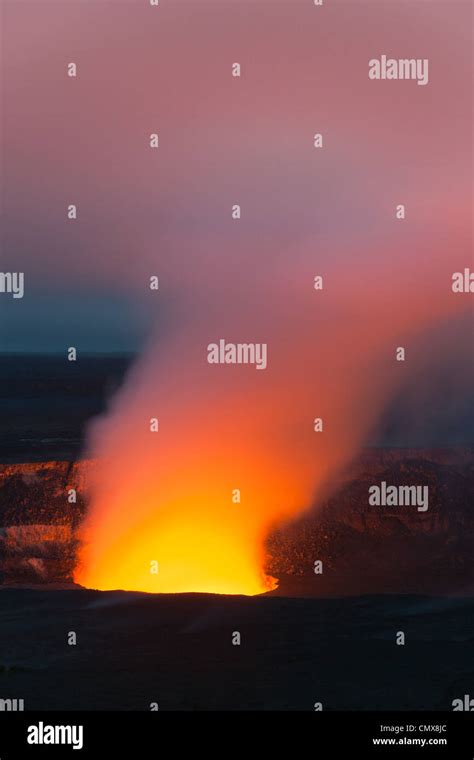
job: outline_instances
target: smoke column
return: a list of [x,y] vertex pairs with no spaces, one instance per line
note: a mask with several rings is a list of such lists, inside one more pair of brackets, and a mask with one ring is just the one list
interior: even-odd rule
[[[415,348],[429,332],[434,361],[441,361],[435,335],[467,310],[467,295],[451,292],[451,277],[472,262],[471,10],[468,3],[418,3],[327,3],[318,8],[309,2],[182,2],[152,7],[146,3],[9,3],[5,9],[6,82],[4,128],[9,150],[5,158],[5,266],[22,271],[39,292],[80,293],[84,310],[91,296],[117,299],[133,315],[144,312],[149,329],[148,343],[104,417],[92,424],[85,454],[100,461],[90,489],[90,509],[81,531],[83,544],[75,580],[97,588],[258,593],[272,584],[262,576],[264,538],[273,524],[307,510],[371,434],[388,399],[419,370]],[[368,80],[368,61],[383,54],[429,60],[429,82]],[[269,366],[207,364],[207,346],[222,339],[230,343],[267,343]],[[64,212],[70,202],[78,205],[78,220],[69,223]],[[68,79],[65,67],[70,60],[77,62],[77,79]],[[159,133],[159,149],[150,149],[151,133]],[[233,62],[241,63],[242,77],[232,78]],[[159,276],[159,291],[149,290],[149,278]],[[405,362],[395,361],[397,347],[405,347]],[[396,219],[397,205],[405,205],[406,219]],[[150,433],[150,418],[159,419],[159,432]],[[230,217],[233,205],[241,205],[241,219]],[[323,290],[314,290],[314,277],[323,277]],[[314,431],[314,419],[323,419],[323,432]],[[314,134],[322,134],[322,147],[314,147]],[[35,334],[37,314],[27,324]]]
[[[92,509],[82,532],[85,545],[76,579],[87,586],[155,591],[205,591],[252,594],[267,589],[272,582],[262,576],[264,539],[272,524],[307,509],[322,487],[330,487],[331,477],[344,466],[371,431],[387,399],[418,365],[411,349],[425,329],[450,316],[455,302],[439,278],[425,279],[425,296],[416,287],[404,289],[404,306],[390,284],[391,261],[371,273],[377,283],[388,283],[388,287],[375,287],[370,297],[353,286],[353,271],[333,289],[314,291],[295,259],[288,255],[287,268],[269,283],[265,272],[251,274],[263,283],[251,298],[243,282],[223,288],[221,283],[210,282],[186,293],[179,315],[181,324],[165,339],[152,339],[106,418],[94,425],[90,454],[101,462],[92,491]],[[208,365],[207,345],[222,338],[229,342],[267,342],[269,367],[259,371],[252,365]],[[406,362],[395,361],[396,347],[406,347]],[[149,418],[159,418],[159,432],[150,433]],[[323,432],[314,432],[314,418],[323,419]],[[412,268],[407,279],[415,282],[423,276]],[[240,489],[240,503],[232,502],[233,489]],[[158,562],[158,574],[149,572],[152,561]],[[367,281],[369,273],[358,268],[357,275]]]
[[[469,136],[442,115],[439,104],[448,102],[458,110],[466,107],[450,92],[456,65],[463,59],[440,54],[433,29],[417,27],[408,41],[404,19],[394,14],[391,45],[403,41],[403,51],[418,50],[431,59],[430,87],[397,81],[391,91],[367,80],[370,36],[354,16],[354,36],[347,43],[356,65],[348,71],[328,49],[320,25],[296,30],[288,10],[277,4],[270,24],[263,4],[256,4],[251,31],[239,13],[231,18],[213,5],[214,22],[250,62],[240,83],[232,80],[222,40],[213,39],[202,58],[191,41],[184,57],[191,67],[193,49],[203,68],[196,84],[200,98],[192,133],[165,124],[164,135],[171,142],[153,176],[170,213],[159,241],[160,309],[152,321],[156,330],[109,411],[91,430],[88,454],[101,463],[91,489],[91,508],[81,533],[83,545],[75,579],[86,586],[167,592],[196,591],[255,594],[273,586],[263,573],[265,537],[273,525],[307,510],[368,438],[389,398],[417,369],[416,344],[466,309],[466,298],[451,292],[451,274],[465,265],[470,239],[469,174],[455,150],[442,155],[444,180],[452,180],[450,196],[436,184],[432,158],[437,153],[431,127],[434,113],[449,145],[459,141],[470,152]],[[207,346],[222,339],[229,343],[263,343],[268,345],[268,367],[263,371],[251,365],[212,365],[207,362]],[[139,238],[136,259],[145,272],[154,237],[146,227]],[[289,25],[285,44],[292,49],[285,67],[276,53],[285,24]],[[313,149],[311,125],[321,125],[326,147],[319,154]],[[169,106],[176,124],[180,124],[184,100]],[[196,34],[207,38],[207,19],[200,15]],[[173,158],[183,170],[178,182],[171,177]],[[325,22],[348,31],[346,14],[342,27],[330,13]],[[181,85],[186,77],[186,63],[174,71]],[[399,202],[408,210],[405,220],[395,218]],[[241,204],[242,219],[231,219],[231,208]],[[159,419],[159,432],[150,432],[149,419]],[[323,290],[312,287],[316,275],[323,276]],[[405,362],[395,360],[399,346],[406,350]],[[316,418],[323,419],[323,432],[313,429]],[[167,188],[157,174],[169,170]],[[448,23],[435,15],[429,23]],[[336,99],[339,85],[346,97]],[[375,23],[382,22],[371,5]]]

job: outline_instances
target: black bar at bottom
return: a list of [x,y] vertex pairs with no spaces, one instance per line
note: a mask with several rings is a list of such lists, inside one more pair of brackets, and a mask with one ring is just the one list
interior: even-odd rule
[[351,712],[174,712],[158,711],[152,712],[38,712],[0,713],[0,760],[19,760],[24,757],[80,758],[155,757],[172,752],[224,756],[239,753],[244,759],[249,753],[284,754],[288,744],[294,756],[310,753],[311,758],[330,758],[343,752],[346,757],[449,758],[455,760],[474,760],[474,714],[469,712]]

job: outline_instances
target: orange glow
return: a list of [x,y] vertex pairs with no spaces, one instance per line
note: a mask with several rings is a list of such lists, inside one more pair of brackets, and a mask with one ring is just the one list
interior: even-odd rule
[[[208,592],[251,595],[265,592],[275,586],[275,581],[264,574],[264,540],[270,524],[277,518],[293,514],[304,506],[310,486],[314,460],[311,447],[306,444],[306,455],[284,442],[284,425],[280,433],[267,427],[272,412],[271,399],[242,397],[234,377],[220,395],[199,392],[200,404],[195,406],[193,398],[172,397],[160,418],[160,428],[157,434],[149,432],[143,399],[145,395],[136,385],[136,395],[122,402],[129,405],[126,414],[111,415],[95,432],[100,445],[98,453],[106,452],[107,456],[99,459],[99,470],[90,486],[93,506],[80,534],[83,545],[75,575],[75,581],[85,586],[106,590],[118,588],[151,592]],[[158,563],[158,573],[151,572],[152,562]],[[250,401],[253,413],[249,415],[245,408]],[[240,502],[235,499],[235,489],[240,489]],[[266,382],[257,395],[266,394]],[[305,438],[311,439],[311,424]],[[299,482],[294,479],[294,472],[299,472]]]
[[[188,322],[186,333],[161,349],[158,363],[153,344],[137,363],[117,397],[109,414],[95,423],[90,436],[88,455],[99,460],[98,472],[90,484],[91,507],[79,535],[82,545],[74,580],[90,588],[135,590],[150,592],[208,592],[252,595],[267,591],[276,581],[265,577],[265,538],[274,523],[296,516],[309,507],[367,437],[391,392],[416,368],[416,351],[411,348],[418,333],[455,309],[456,302],[448,297],[440,300],[441,285],[437,283],[435,300],[417,289],[416,277],[412,297],[404,296],[404,309],[399,308],[397,290],[378,288],[369,300],[360,299],[350,277],[340,277],[336,303],[330,302],[326,321],[320,317],[316,327],[307,318],[315,308],[311,294],[286,296],[293,310],[274,314],[264,333],[269,346],[269,366],[263,373],[250,366],[212,366],[206,363],[205,349],[210,337],[217,338],[213,324]],[[395,361],[395,346],[406,345],[410,353],[404,366]],[[240,334],[253,335],[252,313],[247,324],[239,327]],[[315,417],[324,419],[324,433],[316,433],[313,427]],[[150,432],[149,421],[159,417],[159,432]],[[233,499],[235,489],[240,489],[240,501]]]
[[[116,543],[103,555],[100,565],[93,569],[91,575],[78,573],[76,580],[84,585],[107,589],[115,588],[136,589],[147,592],[203,592],[227,594],[259,594],[274,587],[273,579],[263,575],[260,570],[258,558],[250,556],[247,545],[236,536],[220,533],[210,528],[176,525],[159,533],[159,540],[155,538],[156,533],[145,529]],[[150,572],[150,557],[159,557],[157,573]],[[115,560],[116,553],[124,559],[118,564]]]
[[[130,479],[95,503],[95,509],[83,527],[81,538],[84,543],[74,580],[85,586],[103,590],[120,589],[167,593],[182,592],[200,592],[255,595],[276,587],[276,580],[263,574],[265,530],[276,511],[270,500],[270,488],[264,500],[257,478],[240,478],[242,503],[233,503],[224,468],[226,458],[229,466],[238,466],[232,452],[224,447],[213,458],[219,465],[220,475],[216,475],[210,488],[196,466],[186,465],[184,452],[180,456],[188,485],[184,484],[172,466],[172,441],[167,456],[163,455],[162,467],[154,466],[146,450],[142,450],[142,463],[148,473],[161,473],[162,493],[153,493],[142,468],[137,476],[131,472]],[[295,506],[282,477],[275,479],[282,497],[289,505]],[[269,464],[261,462],[262,478],[267,477]],[[130,509],[128,505],[139,503],[139,507]],[[275,504],[279,500],[274,492]],[[114,483],[117,476],[111,475]]]

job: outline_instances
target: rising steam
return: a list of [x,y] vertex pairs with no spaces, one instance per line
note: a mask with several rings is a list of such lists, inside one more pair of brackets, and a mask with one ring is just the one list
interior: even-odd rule
[[[448,315],[455,301],[439,275],[433,274],[428,287],[420,294],[413,265],[408,270],[403,305],[388,276],[385,264],[369,269],[378,288],[359,287],[353,277],[329,272],[322,291],[314,291],[303,269],[304,256],[288,258],[287,270],[271,285],[260,270],[266,288],[244,298],[241,286],[222,288],[222,283],[210,282],[202,299],[187,291],[188,298],[175,312],[180,316],[166,337],[153,338],[105,417],[94,424],[89,452],[101,462],[91,490],[91,508],[82,530],[83,545],[75,581],[99,589],[118,588],[160,592],[192,591],[255,594],[271,588],[273,580],[263,576],[265,536],[277,521],[295,516],[307,509],[366,439],[394,388],[405,382],[417,363],[410,346],[422,331]],[[253,365],[208,365],[207,345],[221,338],[235,342],[267,342],[268,368],[258,372]],[[398,346],[406,347],[406,362],[396,362],[395,353]],[[149,420],[159,418],[159,432],[150,432]],[[314,432],[314,418],[323,419],[323,432]],[[232,501],[234,489],[240,489],[241,503]],[[368,271],[359,270],[359,276],[367,282]],[[153,562],[158,563],[158,572],[150,572]]]

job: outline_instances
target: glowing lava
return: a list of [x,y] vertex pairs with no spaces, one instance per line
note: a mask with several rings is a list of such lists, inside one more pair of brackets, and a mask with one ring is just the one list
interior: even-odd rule
[[[216,532],[203,526],[175,525],[163,530],[153,530],[153,526],[139,525],[131,535],[118,540],[105,551],[97,564],[92,563],[88,570],[76,573],[76,581],[88,587],[92,586],[104,590],[116,588],[138,590],[148,592],[200,592],[255,595],[275,588],[275,580],[261,573],[259,558],[250,556],[247,545],[239,537]],[[122,557],[121,561],[116,561],[117,556]],[[156,556],[159,560],[149,559]]]
[[[237,334],[268,341],[268,367],[262,372],[249,365],[216,365],[207,363],[207,345],[216,339],[214,311],[206,312],[207,304],[191,303],[182,307],[183,328],[167,343],[152,342],[130,374],[107,415],[95,423],[90,434],[89,454],[100,463],[90,488],[91,506],[79,536],[82,544],[74,580],[90,588],[138,590],[149,592],[211,592],[229,594],[258,594],[272,587],[272,580],[265,577],[265,537],[276,522],[295,517],[311,505],[322,487],[331,487],[336,472],[347,463],[372,428],[387,398],[416,366],[416,348],[412,348],[408,368],[402,370],[395,359],[395,346],[414,345],[415,335],[452,308],[452,301],[436,297],[437,313],[429,293],[414,293],[399,310],[397,290],[381,288],[368,299],[353,288],[352,279],[341,280],[327,308],[327,320],[320,319],[317,331],[307,317],[315,309],[311,294],[293,293],[284,311],[279,308],[280,300],[274,296],[275,308],[256,332],[254,323],[260,306],[230,314],[220,301],[219,320],[227,319],[227,329],[220,332],[237,344]],[[224,296],[219,289],[214,295],[213,305]]]
[[[120,447],[124,432],[121,419],[114,420],[115,438],[103,442],[106,448],[114,446],[114,456],[99,462],[99,470],[91,489],[93,505],[79,536],[83,544],[74,580],[82,585],[103,590],[120,589],[154,592],[201,592],[255,595],[275,588],[276,581],[264,574],[264,538],[273,516],[286,512],[277,505],[283,503],[294,510],[303,493],[298,489],[291,489],[286,472],[274,476],[276,468],[255,442],[252,452],[237,433],[224,435],[225,424],[212,415],[208,427],[195,421],[186,436],[184,430],[194,417],[190,408],[184,414],[165,416],[156,443],[151,432],[135,431],[133,451]],[[186,449],[182,443],[184,436],[187,440]]]

